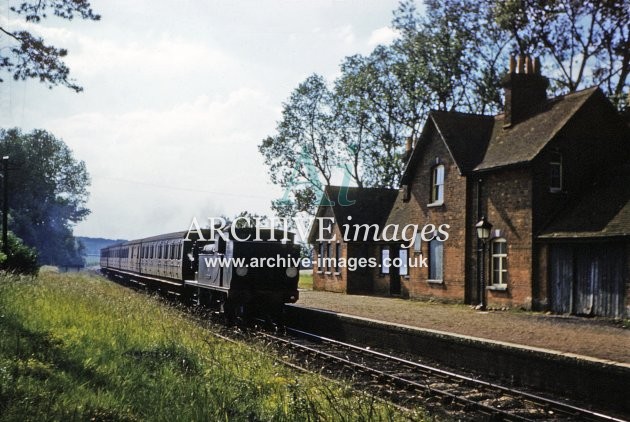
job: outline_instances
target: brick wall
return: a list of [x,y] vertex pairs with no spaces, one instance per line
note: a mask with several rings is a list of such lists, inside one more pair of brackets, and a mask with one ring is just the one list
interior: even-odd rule
[[[445,224],[451,225],[448,230],[449,238],[443,243],[443,279],[441,283],[429,282],[429,268],[409,268],[409,277],[401,277],[402,295],[414,298],[438,298],[449,301],[463,301],[465,296],[466,199],[466,179],[459,174],[459,170],[439,135],[435,131],[429,142],[425,147],[410,187],[411,196],[409,202],[401,204],[402,191],[397,201],[397,205],[406,207],[407,224],[418,224],[421,229],[426,224],[440,225]],[[444,165],[445,170],[444,189],[444,204],[431,207],[431,172],[436,164]],[[429,256],[429,242],[422,242],[421,249],[423,258]],[[412,248],[408,254],[413,261],[416,256]]]
[[[341,267],[338,273],[332,263],[330,268],[320,268],[320,254],[320,242],[314,243],[313,284],[313,289],[334,292],[346,293],[348,289],[348,277],[347,268]],[[324,243],[330,245],[330,257],[343,258],[347,259],[348,248],[348,244],[341,242],[342,238],[342,234],[336,221],[332,225],[332,232],[335,236],[333,240]],[[321,217],[334,217],[331,207],[328,207]],[[339,257],[336,256],[336,244],[339,243],[341,248],[341,253]],[[324,235],[328,237],[328,231],[324,231]]]
[[[482,214],[486,215],[488,221],[493,225],[492,236],[507,239],[507,266],[508,274],[506,290],[486,290],[488,306],[518,306],[530,309],[532,301],[532,232],[532,191],[531,172],[528,166],[489,173],[483,176],[481,192]],[[486,249],[485,273],[487,286],[491,285],[490,246],[489,242]]]

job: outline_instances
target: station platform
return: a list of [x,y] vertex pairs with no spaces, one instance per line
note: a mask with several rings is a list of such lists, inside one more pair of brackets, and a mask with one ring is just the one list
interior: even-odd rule
[[573,316],[565,316],[517,310],[500,310],[478,311],[468,305],[421,301],[388,297],[381,297],[336,293],[308,290],[300,290],[300,299],[295,305],[301,307],[319,309],[386,322],[439,331],[486,340],[530,347],[592,360],[598,360],[630,366],[630,322],[626,320],[616,321],[603,318],[589,318]]

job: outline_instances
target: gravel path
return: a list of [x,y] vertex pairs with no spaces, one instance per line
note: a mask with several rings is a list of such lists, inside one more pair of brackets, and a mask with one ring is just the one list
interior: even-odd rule
[[386,321],[489,339],[556,350],[626,363],[630,363],[630,330],[608,320],[558,316],[518,311],[498,311],[480,312],[472,309],[467,305],[456,305],[389,298],[343,294],[308,290],[300,291],[300,299],[297,304],[303,306],[322,309]]

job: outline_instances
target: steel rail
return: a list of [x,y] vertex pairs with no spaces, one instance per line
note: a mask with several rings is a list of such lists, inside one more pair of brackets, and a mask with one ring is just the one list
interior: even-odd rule
[[[409,369],[417,369],[423,375],[443,377],[456,383],[500,392],[506,396],[527,401],[537,407],[556,412],[571,417],[589,420],[623,422],[624,420],[601,413],[523,391],[459,374],[453,372],[393,356],[380,352],[289,327],[285,327],[286,333],[291,333],[295,336],[330,344],[398,364],[403,365]],[[473,407],[482,411],[482,413],[495,416],[499,414],[503,416],[508,420],[533,420],[522,416],[513,414],[506,410],[486,405],[467,398],[376,369],[317,349],[293,342],[289,340],[265,333],[265,335],[277,341],[307,350],[311,353],[316,353],[346,365],[355,367],[362,371],[372,372],[376,375],[388,378],[396,383],[410,386],[420,389],[429,390],[437,395],[449,398],[467,407]]]
[[271,337],[276,341],[284,343],[291,347],[306,351],[312,354],[322,356],[326,358],[356,369],[364,373],[370,373],[376,375],[379,379],[386,378],[401,386],[407,387],[413,387],[420,390],[425,391],[437,396],[450,399],[460,405],[464,409],[475,409],[486,415],[495,416],[499,413],[508,418],[504,420],[525,421],[530,421],[530,419],[517,415],[506,413],[500,409],[495,408],[466,398],[444,390],[439,389],[394,375],[335,355],[301,344],[296,343],[289,340],[267,334],[263,334]]

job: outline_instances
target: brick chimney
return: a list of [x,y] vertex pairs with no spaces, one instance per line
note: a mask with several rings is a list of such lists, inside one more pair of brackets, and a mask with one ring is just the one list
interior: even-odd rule
[[529,56],[520,55],[517,62],[513,56],[510,57],[509,68],[509,73],[502,79],[501,84],[504,88],[505,94],[504,127],[507,128],[523,120],[534,112],[547,99],[546,90],[549,84],[549,80],[540,74],[540,62],[538,58],[534,60]]

